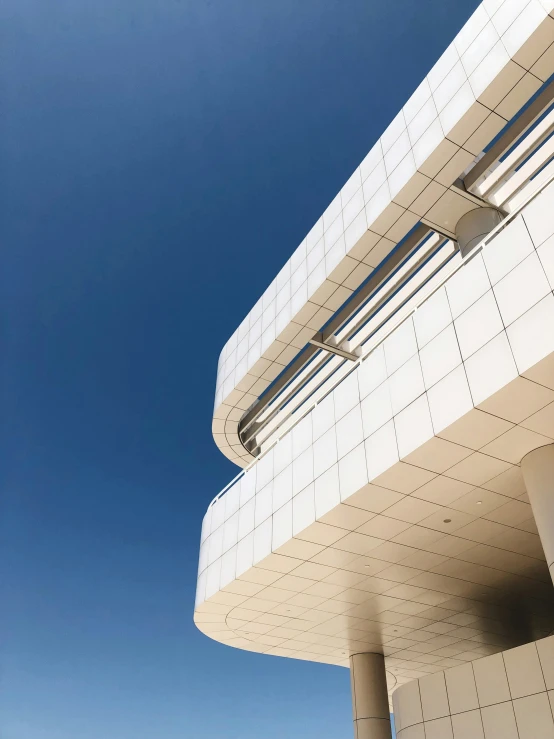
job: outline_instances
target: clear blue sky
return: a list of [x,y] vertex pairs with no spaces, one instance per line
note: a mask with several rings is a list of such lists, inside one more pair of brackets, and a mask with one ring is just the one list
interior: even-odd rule
[[0,697],[1,739],[350,739],[352,733],[347,670],[240,652],[214,643],[195,630],[192,619],[200,522],[208,502],[238,471],[216,449],[209,431],[217,360],[222,345],[477,4],[476,0],[6,0],[1,4],[0,223],[1,516],[0,547],[2,686]]

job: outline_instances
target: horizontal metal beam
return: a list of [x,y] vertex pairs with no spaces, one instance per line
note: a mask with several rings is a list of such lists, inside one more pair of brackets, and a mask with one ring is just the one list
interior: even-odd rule
[[323,340],[325,341],[342,327],[363,304],[370,296],[397,268],[432,229],[426,225],[418,224],[412,232],[378,270],[374,271],[369,279],[335,315],[322,331]]
[[342,349],[337,346],[333,346],[323,341],[322,333],[320,332],[315,336],[309,340],[309,343],[315,346],[328,352],[342,357],[348,359],[352,361],[356,361],[360,358],[357,355]]
[[527,129],[531,127],[544,111],[554,100],[554,80],[543,91],[510,127],[506,131],[468,173],[464,179],[464,183],[467,190],[494,164]]
[[255,402],[251,408],[239,423],[239,433],[243,433],[248,427],[264,409],[281,391],[308,362],[316,353],[319,349],[315,346],[308,344],[282,373],[264,394],[260,400]]
[[[418,245],[432,230],[429,226],[418,224],[411,233],[379,268],[375,270],[369,279],[337,312],[322,332],[316,332],[307,345],[277,379],[274,383],[251,407],[239,423],[239,435],[243,444],[247,448],[246,443],[251,441],[256,429],[248,429],[263,411],[312,358],[319,349],[329,350],[330,346],[327,342],[329,338],[341,328],[363,304],[391,275]],[[320,341],[324,343],[324,348],[319,346],[313,342]]]

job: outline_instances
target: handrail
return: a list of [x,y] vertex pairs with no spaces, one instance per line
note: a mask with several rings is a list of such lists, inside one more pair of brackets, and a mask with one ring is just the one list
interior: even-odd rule
[[495,162],[507,151],[512,144],[525,134],[554,100],[554,80],[548,81],[532,103],[512,122],[508,123],[504,131],[479,161],[472,167],[464,178],[464,186],[469,191]]
[[[409,305],[419,298],[418,294],[420,290],[427,290],[439,271],[443,269],[456,253],[451,241],[447,240],[431,253],[427,252],[424,258],[409,266],[405,281],[396,283],[382,295],[377,294],[378,301],[374,304],[370,304],[370,312],[347,329],[346,335],[352,336],[349,342],[353,346],[353,350],[359,353],[361,347],[369,341],[376,339],[390,321],[395,320],[400,315],[408,314],[411,309]],[[273,434],[315,394],[319,400],[327,394],[329,385],[334,375],[339,379],[339,375],[344,376],[351,365],[343,359],[332,371],[317,375],[297,390],[293,398],[298,398],[299,402],[292,403],[292,398],[274,410],[271,420],[261,427],[256,437],[257,448],[261,450],[270,442]],[[415,274],[422,275],[422,280],[412,280]],[[414,265],[418,271],[414,273]]]
[[[509,213],[480,243],[477,247],[470,252],[451,270],[445,275],[440,283],[416,305],[408,315],[404,316],[369,349],[353,364],[349,374],[356,369],[411,315],[412,315],[425,303],[455,274],[474,258],[478,253],[516,218],[527,205],[531,202],[550,185],[554,182],[554,173],[549,178],[528,196],[514,211]],[[324,399],[320,399],[307,408],[304,413],[300,416],[278,436],[270,446],[262,452],[233,478],[213,499],[209,505],[208,510],[221,498],[226,494],[231,487],[250,471],[253,466],[276,446],[283,437],[287,434]],[[325,397],[335,389],[345,378],[330,387]]]
[[524,164],[504,183],[499,186],[489,197],[490,202],[497,207],[502,207],[521,189],[527,185],[529,181],[536,172],[539,169],[554,156],[554,138],[549,138],[539,151],[542,152],[542,160],[540,163],[534,155]]
[[554,109],[525,137],[523,138],[511,152],[482,182],[474,187],[475,192],[481,197],[487,197],[492,190],[500,185],[502,179],[512,170],[518,167],[527,156],[532,149],[537,149],[544,140],[550,135],[552,127],[554,124]]
[[[350,309],[350,319],[337,321],[332,318],[328,326],[339,326],[334,334],[329,334],[324,330],[321,335],[323,340],[327,333],[327,341],[338,347],[354,344],[354,349],[349,345],[348,359],[355,362],[358,355],[350,353],[370,337],[363,338],[364,329],[372,317],[377,316],[383,307],[388,304],[435,255],[442,251],[444,240],[438,233],[433,239],[433,233],[428,227],[417,230],[424,236],[412,241],[416,248],[408,245],[407,254],[394,270],[389,269],[386,279],[377,274],[369,280],[362,299],[358,301],[359,307],[354,310]],[[260,409],[250,426],[241,431],[241,440],[253,452],[260,447],[262,442],[258,442],[260,433],[265,443],[271,433],[270,426],[275,430],[275,424],[279,425],[286,419],[280,418],[288,405],[288,415],[294,411],[289,404],[296,396],[308,393],[308,397],[322,385],[320,370],[329,362],[324,353],[317,361],[299,372],[293,380],[282,389],[281,393]],[[373,333],[380,329],[381,325],[390,319],[394,312],[384,318],[380,314],[380,324],[373,327]]]
[[[340,329],[360,308],[372,293],[392,275],[401,263],[405,260],[432,229],[422,224],[418,224],[397,246],[375,270],[368,279],[343,305],[323,328],[322,332],[324,340]],[[309,359],[320,349],[313,345],[308,345],[293,362],[264,394],[259,398],[267,404],[273,400],[296,374],[300,372]],[[261,412],[258,408],[257,400],[241,420],[240,427],[241,432],[256,420],[257,413]]]

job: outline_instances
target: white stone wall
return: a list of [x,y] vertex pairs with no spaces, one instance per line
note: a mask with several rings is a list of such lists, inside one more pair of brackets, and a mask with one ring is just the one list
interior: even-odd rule
[[452,231],[458,219],[476,205],[448,188],[554,71],[554,16],[554,0],[484,0],[323,214],[222,350],[218,367],[213,428],[215,442],[228,457],[242,466],[252,460],[237,438],[237,425],[241,416],[390,251],[420,219]]
[[397,739],[551,739],[554,735],[554,636],[412,681],[398,688],[393,694],[393,702]]
[[449,436],[443,431],[477,407],[505,417],[489,399],[504,388],[512,388],[505,401],[514,405],[513,419],[498,422],[504,424],[501,439],[484,446],[475,441],[479,436],[477,425],[468,424],[463,440],[459,434],[449,439],[459,444],[435,448],[436,459],[420,466],[441,471],[450,467],[448,476],[478,485],[518,464],[526,452],[553,440],[535,429],[518,430],[516,379],[554,350],[554,185],[550,186],[480,253],[454,275],[309,414],[207,511],[202,531],[197,600],[200,604],[315,522],[355,496],[368,483],[395,489],[386,476],[397,475],[399,459],[408,461],[436,435]]

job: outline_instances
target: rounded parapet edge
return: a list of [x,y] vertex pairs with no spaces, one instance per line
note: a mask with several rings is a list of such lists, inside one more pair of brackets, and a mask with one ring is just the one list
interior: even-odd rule
[[[529,71],[545,83],[554,71],[554,56],[545,54],[551,41],[546,27],[553,22],[548,10],[541,7],[522,29],[516,50],[512,42],[503,45],[506,29],[498,28],[494,17],[490,18],[490,33],[479,36],[480,18],[489,18],[486,5],[482,3],[359,166],[223,348],[219,362],[213,420],[213,436],[222,453],[242,468],[255,459],[241,442],[238,430],[240,419],[327,320],[417,222],[422,220],[452,237],[451,210],[458,208],[460,193],[453,184],[478,158],[515,112],[505,102],[514,85],[514,59],[523,76]],[[494,36],[496,47],[482,49],[483,60],[475,70],[467,66],[475,55],[475,44],[485,43],[485,35],[489,43]],[[518,86],[517,105],[524,106],[536,88]],[[459,90],[452,89],[451,99],[444,98],[449,79],[459,80]],[[495,48],[511,48],[499,58]]]

